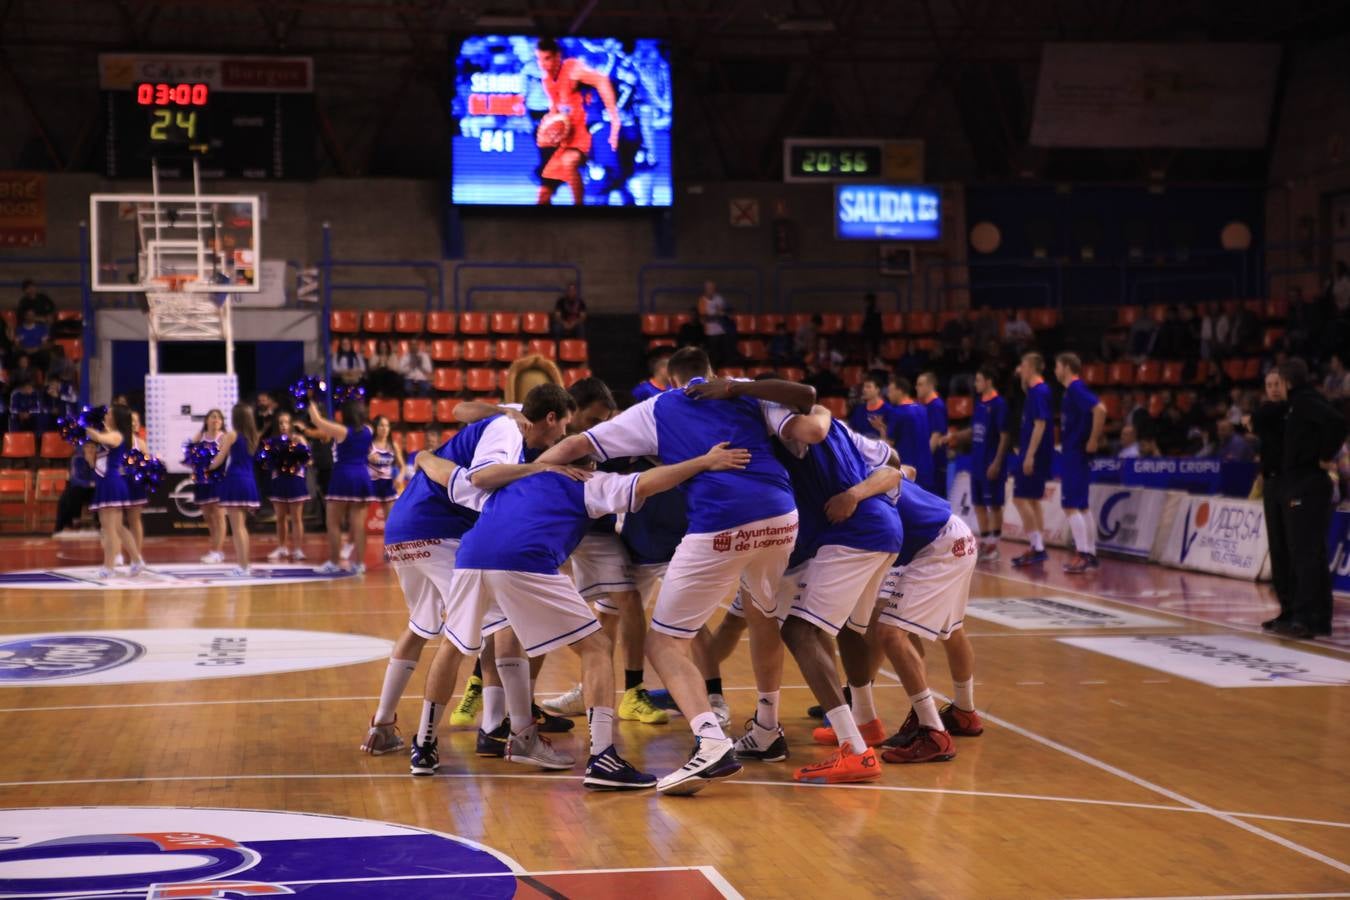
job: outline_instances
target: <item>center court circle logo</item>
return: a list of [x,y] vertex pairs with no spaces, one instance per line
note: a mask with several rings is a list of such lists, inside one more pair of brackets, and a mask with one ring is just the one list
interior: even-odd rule
[[301,895],[317,900],[358,897],[424,900],[469,894],[484,898],[508,898],[515,895],[518,864],[496,851],[463,838],[389,823],[312,814],[245,810],[118,807],[0,809],[0,818],[23,826],[0,836],[0,897],[111,896],[124,900],[173,900]]
[[93,685],[196,680],[281,673],[342,666],[387,658],[393,646],[388,640],[365,635],[271,629],[226,629],[170,629],[50,633],[0,636],[0,687]]

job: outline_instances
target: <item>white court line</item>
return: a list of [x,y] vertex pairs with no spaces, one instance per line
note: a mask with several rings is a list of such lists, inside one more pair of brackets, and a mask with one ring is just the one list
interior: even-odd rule
[[1096,898],[1096,900],[1284,900],[1284,898],[1341,898],[1350,897],[1350,893],[1301,893],[1248,894],[1238,895],[1201,895],[1150,897],[1134,897]]
[[[1080,589],[1059,586],[999,573],[978,571],[976,573],[1043,590],[1054,590],[1108,603],[1115,603],[1138,610],[1171,616],[1211,626],[1226,628],[1249,636],[1266,638],[1277,643],[1296,643],[1311,647],[1335,651],[1341,653],[1350,653],[1348,649],[1329,643],[1323,643],[1313,640],[1300,640],[1277,637],[1259,629],[1204,618]],[[1099,629],[1095,633],[1106,633]]]
[[[1230,813],[1221,811],[1124,770],[1118,767],[986,712],[982,712],[981,717],[1014,733],[1155,793],[1220,820],[1340,871],[1350,875],[1350,865],[1247,822]],[[899,682],[895,673],[883,667],[880,672]]]
[[[1221,811],[1183,806],[1062,796],[876,784],[848,784],[820,785],[738,778],[726,784],[785,789],[871,791],[890,793],[914,793],[1059,803],[1190,814],[1221,815],[1333,828],[1350,829],[1350,823],[1245,812]],[[177,783],[207,781],[313,781],[355,779],[397,779],[411,781],[413,777],[403,773],[295,773],[285,774],[124,777],[0,782],[0,788],[45,787],[109,784]],[[517,780],[559,782],[579,782],[583,777],[563,774],[524,774],[485,772],[439,773],[434,778],[464,780]]]

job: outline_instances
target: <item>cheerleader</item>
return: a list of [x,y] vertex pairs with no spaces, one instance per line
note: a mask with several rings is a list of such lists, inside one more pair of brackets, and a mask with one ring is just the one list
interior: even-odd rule
[[[305,560],[303,548],[304,528],[303,518],[304,506],[309,497],[306,475],[306,467],[302,465],[296,472],[283,472],[279,470],[279,461],[273,460],[268,496],[274,507],[278,545],[268,556],[269,561],[275,562],[289,558],[295,561]],[[291,413],[281,410],[274,419],[278,438],[271,439],[271,446],[275,448],[280,442],[276,439],[281,437],[303,446],[309,446],[298,430],[293,431]]]
[[342,527],[345,520],[348,524],[355,552],[354,574],[362,574],[365,570],[365,518],[367,503],[375,498],[368,468],[368,459],[374,435],[367,421],[366,404],[355,398],[343,404],[341,424],[323,417],[314,401],[307,404],[310,418],[317,430],[335,441],[333,454],[334,464],[325,498],[329,553],[328,560],[317,570],[325,575],[341,572]]
[[112,428],[106,432],[88,428],[87,433],[91,440],[98,445],[94,468],[95,474],[95,494],[90,509],[98,512],[103,541],[104,563],[97,573],[100,579],[110,578],[114,573],[117,557],[124,553],[131,562],[130,573],[134,577],[145,569],[139,545],[126,524],[123,512],[132,504],[125,475],[124,457],[133,448],[134,434],[131,411],[127,407],[119,405],[111,408],[108,415]]
[[[142,511],[148,504],[148,492],[145,482],[137,480],[128,473],[126,478],[130,502],[126,512],[128,527],[135,539],[137,547],[144,548],[144,527]],[[148,457],[149,453],[147,442],[141,435],[141,422],[138,412],[131,410],[134,447]]]
[[395,474],[401,476],[405,463],[401,449],[393,442],[391,423],[386,416],[378,416],[374,424],[374,437],[368,461],[368,469],[375,497],[381,504],[386,519],[396,497],[395,483]]
[[[217,486],[203,478],[202,482],[194,481],[192,488],[195,501],[202,513],[209,534],[209,550],[200,560],[207,564],[218,564],[224,561],[223,549],[225,533],[225,515],[217,503]],[[202,429],[193,440],[197,442],[209,442],[216,445],[218,457],[220,442],[225,430],[223,412],[218,409],[211,409],[206,415]]]
[[219,451],[209,466],[210,471],[224,467],[224,478],[216,484],[217,505],[227,517],[237,561],[233,574],[240,577],[250,574],[249,555],[249,536],[246,520],[248,510],[257,509],[260,505],[254,469],[254,457],[258,449],[259,437],[252,407],[240,402],[233,407],[231,417],[232,429],[224,434],[219,441]]

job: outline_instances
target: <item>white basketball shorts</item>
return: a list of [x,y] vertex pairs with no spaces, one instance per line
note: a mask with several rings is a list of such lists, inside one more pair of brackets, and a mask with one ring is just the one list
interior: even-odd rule
[[577,590],[582,597],[594,603],[601,612],[617,615],[618,611],[608,600],[608,594],[633,591],[637,589],[633,576],[631,563],[627,549],[616,534],[588,533],[574,551],[571,557],[571,576]]
[[481,651],[484,637],[506,627],[512,628],[528,655],[533,657],[576,642],[600,629],[600,622],[566,575],[493,570],[459,569],[454,572],[446,592],[447,609],[444,633],[466,655],[476,655]]
[[435,637],[441,632],[445,616],[445,601],[444,592],[455,570],[455,558],[459,543],[459,539],[424,539],[386,545],[384,549],[385,559],[398,578],[409,612],[409,629],[415,634],[428,639]]
[[916,555],[909,566],[892,568],[884,580],[880,593],[880,621],[930,640],[946,640],[953,631],[962,627],[977,556],[977,544],[968,526],[954,514],[934,540]]

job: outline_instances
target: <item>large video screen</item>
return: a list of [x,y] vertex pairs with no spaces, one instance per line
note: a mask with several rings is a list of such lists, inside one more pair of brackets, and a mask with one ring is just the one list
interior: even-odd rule
[[938,240],[941,236],[940,192],[935,188],[925,186],[840,184],[836,186],[836,205],[835,228],[837,238],[849,240],[910,240],[923,241]]
[[657,40],[569,37],[554,39],[515,35],[466,37],[461,43],[455,65],[453,115],[457,125],[452,140],[452,202],[460,205],[666,207],[672,204],[671,128],[673,95],[667,46]]

